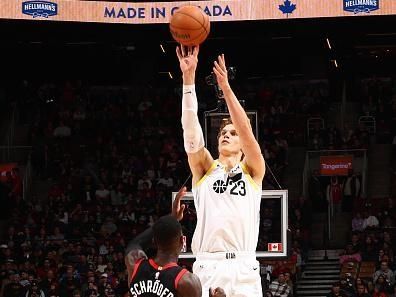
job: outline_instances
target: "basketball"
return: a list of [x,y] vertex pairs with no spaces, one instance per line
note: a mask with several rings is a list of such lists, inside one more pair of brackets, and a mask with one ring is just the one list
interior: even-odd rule
[[186,46],[196,46],[204,42],[208,35],[210,31],[210,23],[208,15],[201,9],[195,6],[183,6],[175,12],[171,19],[170,24],[170,31],[174,39],[179,43]]

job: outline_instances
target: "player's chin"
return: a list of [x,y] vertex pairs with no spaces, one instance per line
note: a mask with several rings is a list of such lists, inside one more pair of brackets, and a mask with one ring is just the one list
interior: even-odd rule
[[238,152],[238,151],[234,149],[231,145],[228,144],[228,145],[219,146],[219,153],[223,155],[232,155]]

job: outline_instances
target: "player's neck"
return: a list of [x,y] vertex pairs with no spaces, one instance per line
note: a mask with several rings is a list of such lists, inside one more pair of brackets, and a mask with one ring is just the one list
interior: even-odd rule
[[155,263],[161,266],[164,266],[170,263],[177,263],[178,259],[178,253],[172,253],[168,251],[163,251],[159,250],[158,249],[157,254],[154,258]]
[[238,155],[231,155],[227,156],[220,154],[218,160],[218,162],[225,166],[225,169],[228,171],[235,167],[240,161],[240,157],[238,153]]

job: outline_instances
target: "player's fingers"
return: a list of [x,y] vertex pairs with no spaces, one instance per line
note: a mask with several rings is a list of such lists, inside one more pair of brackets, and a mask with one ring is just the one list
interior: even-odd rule
[[181,51],[179,46],[177,46],[176,49],[176,54],[179,60],[179,62],[182,58]]
[[186,187],[182,187],[178,192],[175,199],[177,201],[175,202],[179,204],[183,196],[184,197],[186,193]]
[[184,204],[182,204],[180,208],[180,209],[182,213],[185,209],[186,205]]
[[226,68],[223,55],[219,55],[218,59],[220,67],[225,71],[226,71]]
[[223,76],[225,75],[225,72],[224,71],[217,61],[215,61],[214,64],[217,71]]
[[186,56],[185,49],[183,45],[180,45],[182,56],[183,57],[185,57]]
[[193,54],[196,58],[197,57],[199,52],[199,45],[198,45],[194,47]]
[[223,66],[221,64],[220,59],[220,55],[218,58],[218,61],[213,62],[216,64],[214,65],[217,65],[218,70],[222,72],[223,74],[224,71]]
[[221,55],[223,64],[226,69],[226,66],[225,55],[223,54]]
[[217,80],[221,79],[222,77],[222,76],[218,70],[214,67],[213,66],[213,71],[216,76]]

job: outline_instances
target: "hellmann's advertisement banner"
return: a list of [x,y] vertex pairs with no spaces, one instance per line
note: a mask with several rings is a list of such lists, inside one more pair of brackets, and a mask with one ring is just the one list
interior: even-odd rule
[[37,21],[43,20],[84,22],[113,23],[147,24],[158,23],[168,23],[172,14],[182,5],[196,5],[202,8],[210,17],[211,21],[234,21],[280,19],[339,17],[348,17],[382,15],[396,15],[396,0],[224,0],[202,1],[160,2],[136,3],[108,2],[96,1],[67,0],[0,0],[0,19],[23,19]]
[[334,156],[320,156],[320,173],[321,175],[332,176],[344,176],[348,175],[349,170],[353,169],[353,156],[351,155],[336,155]]

